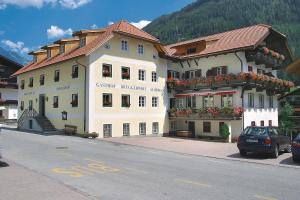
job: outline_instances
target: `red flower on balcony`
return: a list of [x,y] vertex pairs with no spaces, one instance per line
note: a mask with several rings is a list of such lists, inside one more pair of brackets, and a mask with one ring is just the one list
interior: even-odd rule
[[234,115],[239,117],[243,114],[244,110],[244,108],[242,107],[235,107],[233,111]]
[[210,107],[212,108],[208,108],[208,113],[212,114],[213,117],[215,117],[219,115],[220,113],[220,109],[216,107]]

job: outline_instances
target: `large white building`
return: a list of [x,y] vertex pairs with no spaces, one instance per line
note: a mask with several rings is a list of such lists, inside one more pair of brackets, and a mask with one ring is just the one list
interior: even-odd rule
[[188,130],[192,133],[192,137],[204,135],[213,136],[219,136],[219,127],[226,123],[229,127],[231,134],[230,139],[239,134],[245,126],[256,125],[278,125],[277,101],[276,94],[281,92],[292,86],[290,82],[281,80],[276,78],[276,70],[291,61],[291,56],[284,36],[265,25],[258,25],[167,46],[162,45],[159,40],[125,21],[122,21],[103,29],[78,31],[73,34],[74,38],[60,40],[37,51],[31,53],[34,57],[34,61],[14,74],[18,76],[19,86],[19,127],[44,131],[55,129],[64,129],[66,125],[76,126],[77,132],[97,132],[102,137],[115,137],[131,135],[159,134]]

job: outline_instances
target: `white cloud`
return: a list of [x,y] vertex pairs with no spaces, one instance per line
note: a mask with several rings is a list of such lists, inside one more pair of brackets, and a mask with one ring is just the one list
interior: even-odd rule
[[50,29],[47,29],[47,33],[48,39],[52,39],[62,37],[66,35],[72,35],[73,32],[71,28],[64,30],[56,26],[54,26],[52,25]]
[[152,22],[150,21],[146,20],[142,20],[138,22],[132,22],[130,23],[140,29],[144,28],[146,26],[150,23]]
[[29,48],[24,46],[24,42],[19,41],[17,42],[13,42],[9,40],[2,40],[2,43],[13,51],[18,53],[25,54],[23,53],[27,53],[29,52]]
[[111,21],[110,22],[109,20],[108,25],[113,25],[115,23]]
[[47,5],[54,6],[58,4],[63,7],[69,9],[75,9],[80,7],[86,4],[91,2],[93,0],[0,0],[0,10],[6,9],[8,5],[10,5],[17,6],[23,8],[29,7],[42,8],[42,7]]
[[99,27],[95,24],[93,24],[92,26],[91,24],[91,29],[97,29]]

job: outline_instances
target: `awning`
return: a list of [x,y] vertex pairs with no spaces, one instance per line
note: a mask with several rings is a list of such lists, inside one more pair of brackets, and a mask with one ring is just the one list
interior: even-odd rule
[[178,94],[175,95],[176,98],[183,98],[193,96],[210,96],[221,95],[225,95],[234,94],[238,92],[234,90],[228,90],[226,91],[215,91],[195,92],[186,93]]

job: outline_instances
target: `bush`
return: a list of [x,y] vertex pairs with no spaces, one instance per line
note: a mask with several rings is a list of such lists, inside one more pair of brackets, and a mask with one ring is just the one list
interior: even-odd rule
[[84,138],[96,138],[100,135],[98,133],[94,132],[90,133],[77,133],[76,136]]
[[220,136],[225,139],[227,139],[228,138],[230,134],[228,125],[227,124],[223,124],[220,128]]

